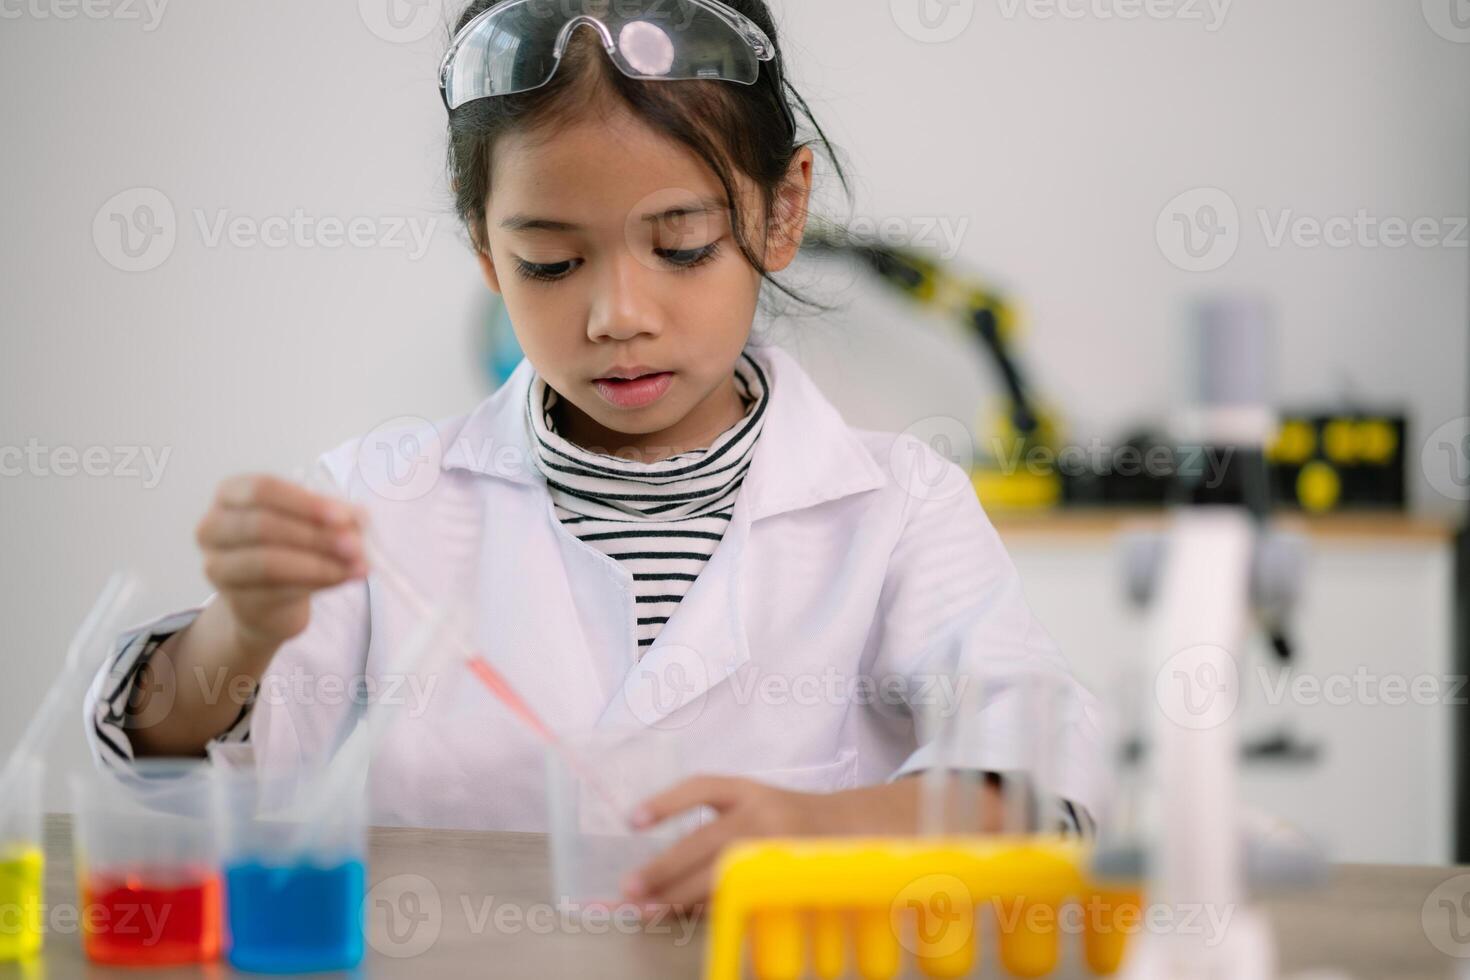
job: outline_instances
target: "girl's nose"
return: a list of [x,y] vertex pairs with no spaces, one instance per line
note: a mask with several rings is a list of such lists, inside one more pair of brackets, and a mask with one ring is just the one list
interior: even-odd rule
[[641,262],[637,256],[625,252],[606,265],[593,303],[588,325],[588,337],[594,341],[626,341],[641,335],[656,337],[664,331],[663,309],[657,301],[663,274],[650,263]]

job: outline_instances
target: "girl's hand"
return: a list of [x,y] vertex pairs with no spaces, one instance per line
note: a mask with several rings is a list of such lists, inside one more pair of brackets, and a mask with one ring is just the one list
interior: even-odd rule
[[221,484],[213,504],[196,529],[196,538],[204,556],[204,570],[229,612],[237,639],[246,647],[272,651],[308,626],[311,594],[367,574],[359,518],[348,505],[271,476],[253,475],[230,478]]
[[[634,826],[643,830],[695,806],[712,806],[718,817],[685,837],[624,881],[624,898],[647,907],[671,906],[681,913],[699,914],[711,888],[714,865],[724,847],[736,840],[755,837],[865,834],[884,835],[912,835],[918,831],[919,779],[906,778],[887,784],[825,794],[788,791],[741,778],[706,776],[691,778],[646,801],[634,814]],[[979,796],[977,812],[984,830],[999,830],[1002,817],[1000,794],[996,787],[959,780],[956,785]]]

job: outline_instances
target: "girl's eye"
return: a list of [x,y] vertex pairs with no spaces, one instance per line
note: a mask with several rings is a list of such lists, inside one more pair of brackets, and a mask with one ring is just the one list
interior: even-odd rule
[[[655,253],[677,271],[692,269],[710,261],[719,253],[719,240],[697,249],[655,249]],[[534,263],[517,258],[517,267],[520,275],[529,280],[544,282],[555,282],[564,279],[581,264],[581,260],[569,260],[557,263]]]
[[718,240],[700,248],[681,250],[655,249],[655,253],[676,269],[681,270],[691,269],[711,260],[719,252],[719,242]]
[[575,266],[577,260],[570,260],[557,263],[533,263],[518,259],[518,271],[525,279],[547,282],[557,281],[568,276]]

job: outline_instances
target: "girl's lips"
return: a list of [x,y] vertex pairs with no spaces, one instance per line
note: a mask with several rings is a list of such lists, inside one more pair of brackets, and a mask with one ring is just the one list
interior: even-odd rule
[[645,376],[632,380],[610,379],[597,379],[593,383],[604,399],[616,407],[630,409],[642,408],[658,400],[669,390],[674,375],[670,372],[662,372]]

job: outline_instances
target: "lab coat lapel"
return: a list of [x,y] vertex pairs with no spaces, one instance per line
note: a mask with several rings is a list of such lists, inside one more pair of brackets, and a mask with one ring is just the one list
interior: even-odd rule
[[[526,670],[527,695],[538,707],[557,694],[553,685],[566,682],[566,671],[584,671],[600,683],[580,686],[605,698],[596,726],[687,724],[709,693],[751,660],[744,620],[760,607],[759,583],[745,559],[758,521],[883,486],[887,476],[866,448],[791,355],[776,347],[751,347],[771,390],[767,417],[724,537],[656,640],[639,660],[634,637],[632,575],[557,528],[544,482],[533,462],[524,412],[533,369],[524,359],[506,384],[469,417],[444,454],[444,469],[463,469],[523,485],[537,501],[533,509],[488,516],[485,559],[502,601],[520,595],[545,626],[518,634],[513,658]],[[514,562],[532,563],[551,594],[526,593],[526,576],[517,574]],[[504,540],[516,540],[525,552],[511,558],[502,548]],[[579,706],[557,714],[572,723],[586,706],[578,696]],[[535,530],[505,526],[498,536],[494,526],[529,521]],[[766,548],[761,561],[779,560],[779,553]],[[540,562],[562,565],[563,571],[540,567]],[[540,663],[541,677],[530,676]]]
[[627,673],[618,691],[606,707],[597,725],[602,728],[682,726],[699,714],[709,690],[736,673],[750,658],[742,617],[745,602],[742,558],[749,531],[748,513],[738,496],[730,525],[709,560],[654,641]]
[[557,730],[590,727],[621,680],[628,659],[623,584],[603,559],[569,536],[557,523],[551,501],[533,461],[524,413],[533,369],[524,359],[503,386],[472,413],[443,449],[442,467],[450,478],[476,479],[486,497],[479,581],[481,608],[501,610],[498,615],[479,618],[479,639],[486,655],[518,692]]
[[[736,674],[751,658],[744,618],[758,614],[760,603],[758,572],[748,561],[748,547],[757,521],[883,486],[887,477],[836,410],[790,355],[776,347],[751,349],[771,391],[766,423],[753,451],[749,472],[738,494],[730,525],[710,560],[643,657],[632,666],[599,722],[600,727],[631,725],[682,727],[696,718],[711,690]],[[767,549],[761,560],[779,557]]]
[[[483,607],[502,610],[502,615],[480,619],[480,639],[487,656],[527,701],[556,730],[586,729],[599,715],[626,663],[628,639],[623,587],[614,574],[575,540],[567,542],[549,509],[549,501],[534,493],[517,494],[511,503],[486,513]],[[506,542],[515,542],[514,554],[507,560]]]

